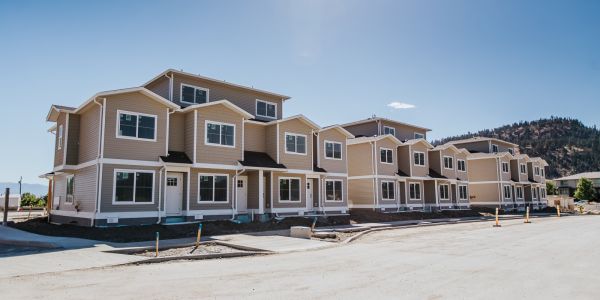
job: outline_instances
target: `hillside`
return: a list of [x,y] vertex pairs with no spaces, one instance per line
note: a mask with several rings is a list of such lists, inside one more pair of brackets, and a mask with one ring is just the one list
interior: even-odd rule
[[[23,183],[22,186],[22,193],[31,193],[38,196],[42,196],[47,194],[48,189],[48,185]],[[18,183],[14,182],[0,182],[0,194],[4,194],[6,187],[10,188],[10,194],[19,194],[19,187]]]
[[468,138],[475,136],[493,137],[512,142],[521,146],[521,153],[544,158],[550,164],[548,178],[556,178],[577,173],[592,171],[600,171],[600,131],[595,127],[587,127],[576,119],[552,117],[529,122],[525,121],[492,129],[446,138],[438,141],[434,141],[434,145],[441,144],[453,140]]

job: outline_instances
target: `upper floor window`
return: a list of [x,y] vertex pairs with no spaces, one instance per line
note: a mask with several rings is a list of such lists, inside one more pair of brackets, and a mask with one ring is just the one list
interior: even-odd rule
[[395,136],[395,128],[386,126],[384,126],[384,135],[390,134],[391,135]]
[[499,152],[499,150],[498,145],[494,144],[492,144],[492,152],[495,153]]
[[120,138],[130,139],[151,140],[156,141],[156,130],[157,116],[139,113],[122,111],[118,111],[117,137]]
[[502,172],[507,173],[509,173],[509,164],[506,162],[502,162]]
[[273,118],[273,119],[277,118],[277,104],[275,103],[265,101],[261,100],[256,100],[256,115],[262,117]]
[[537,177],[538,176],[540,175],[540,169],[537,165],[534,169],[534,173]]
[[228,176],[219,174],[215,175],[207,174],[199,174],[199,189],[198,196],[199,194],[198,202],[228,202]]
[[337,142],[325,141],[325,158],[330,159],[342,160],[342,143]]
[[115,170],[114,203],[153,203],[154,171],[139,171],[119,170]]
[[511,148],[509,148],[508,151],[511,155],[514,155],[514,150]]
[[57,149],[60,150],[62,149],[63,140],[64,130],[62,123],[58,128],[58,134]]
[[207,103],[209,98],[209,89],[194,86],[185,84],[181,84],[181,92],[180,101],[183,103],[194,104],[198,104]]
[[416,133],[415,131],[414,136],[414,138],[417,139],[424,139],[425,137],[425,135],[420,133]]
[[525,164],[520,164],[520,172],[523,174],[527,174],[527,169]]
[[70,204],[74,202],[74,175],[68,175],[66,179],[66,197],[65,202]]
[[448,156],[444,156],[443,158],[444,162],[444,168],[447,169],[453,169],[453,157]]
[[215,145],[229,147],[235,147],[235,125],[231,124],[215,122],[210,121],[206,121],[205,131],[205,144],[210,145]]
[[457,160],[457,170],[459,171],[466,172],[466,161],[464,160],[459,160],[461,159]]
[[422,152],[417,152],[415,151],[413,155],[414,155],[414,164],[420,166],[425,166],[425,154]]
[[384,148],[380,148],[380,162],[383,163],[392,164],[393,162],[393,151],[390,149]]
[[382,199],[385,200],[393,200],[395,199],[394,186],[394,182],[392,181],[383,181],[382,184]]
[[286,147],[285,151],[286,153],[295,154],[300,154],[305,155],[306,153],[306,135],[295,134],[289,133],[285,133]]
[[544,170],[542,167],[540,170],[540,176],[544,177]]

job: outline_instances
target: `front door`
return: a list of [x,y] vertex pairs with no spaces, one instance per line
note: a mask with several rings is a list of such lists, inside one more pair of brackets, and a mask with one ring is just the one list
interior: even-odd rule
[[306,184],[306,207],[309,211],[313,209],[313,180],[311,179],[307,179]]
[[236,190],[237,202],[236,204],[238,213],[247,213],[247,184],[248,180],[246,176],[238,176],[236,186]]
[[166,192],[165,191],[166,201],[166,213],[168,216],[177,215],[181,215],[182,211],[183,193],[183,173],[167,173]]

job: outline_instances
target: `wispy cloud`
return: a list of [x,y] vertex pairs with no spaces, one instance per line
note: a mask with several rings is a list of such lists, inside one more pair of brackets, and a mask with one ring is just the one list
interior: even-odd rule
[[415,105],[401,102],[392,102],[388,104],[386,105],[394,109],[411,109],[416,107]]

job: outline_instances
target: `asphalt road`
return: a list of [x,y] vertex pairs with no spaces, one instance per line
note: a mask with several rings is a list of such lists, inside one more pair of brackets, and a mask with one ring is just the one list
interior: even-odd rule
[[235,298],[276,299],[555,299],[598,299],[599,294],[596,282],[600,276],[600,256],[595,255],[600,247],[600,216],[535,219],[533,224],[524,224],[519,220],[504,222],[502,228],[492,228],[490,223],[476,223],[384,231],[368,235],[351,244],[324,249],[266,256],[206,261],[187,261],[148,265],[112,267],[15,277],[0,280],[0,288],[4,299],[40,298],[83,299],[101,298],[116,299],[214,299]]

